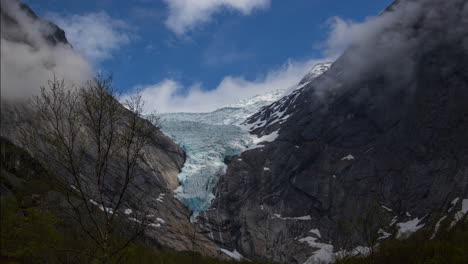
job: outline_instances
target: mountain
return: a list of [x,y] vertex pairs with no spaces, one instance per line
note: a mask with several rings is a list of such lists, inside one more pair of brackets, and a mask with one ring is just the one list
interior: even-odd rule
[[[70,45],[63,30],[56,25],[47,20],[41,19],[37,16],[31,8],[23,3],[13,0],[2,0],[1,3],[2,8],[0,12],[2,32],[2,39],[20,43],[26,43],[34,47],[35,44],[30,32],[26,32],[23,24],[24,20],[22,19],[18,19],[18,16],[28,17],[33,22],[37,24],[39,33],[49,45],[56,45],[61,44]],[[18,30],[18,28],[22,28],[22,30]]]
[[401,239],[416,231],[425,229],[436,234],[440,222],[451,226],[467,216],[468,204],[468,103],[468,41],[467,1],[403,0],[393,4],[366,28],[362,28],[364,34],[322,75],[312,80],[306,76],[301,82],[302,87],[255,113],[243,123],[253,135],[265,140],[262,145],[245,151],[231,159],[225,174],[219,179],[211,206],[198,217],[199,229],[222,247],[251,259],[268,259],[274,261],[292,263],[329,263],[346,250],[351,254],[365,254],[380,241],[387,239]]
[[[190,222],[190,211],[173,196],[173,190],[179,185],[177,177],[185,161],[186,156],[182,149],[157,128],[149,145],[144,149],[145,155],[145,163],[136,167],[137,175],[128,190],[129,196],[139,197],[141,193],[150,190],[143,200],[135,200],[129,199],[124,206],[126,216],[139,207],[153,217],[156,222],[145,231],[146,236],[153,246],[159,246],[181,251],[196,250],[205,254],[215,256],[221,253],[217,247],[205,237],[195,233],[193,226]],[[3,83],[3,67],[14,68],[8,60],[4,60],[4,43],[12,47],[16,46],[21,47],[26,46],[32,57],[45,49],[53,53],[56,49],[73,51],[66,38],[64,31],[50,22],[37,17],[31,9],[21,2],[14,0],[2,0],[1,18],[2,24],[1,38],[2,42],[2,81],[1,126],[2,153],[8,149],[14,149],[14,153],[22,153],[20,135],[20,127],[32,117],[34,110],[26,103],[26,99],[11,98],[2,96],[5,90],[13,91],[22,87],[7,87],[10,83]],[[16,203],[23,204],[23,199],[30,199],[31,195],[24,197],[18,196],[16,186],[24,186],[18,183],[28,182],[21,177],[21,157],[13,163],[19,168],[13,168],[11,172],[4,171],[2,166],[1,197],[19,197]],[[67,193],[74,187],[67,185],[65,189],[60,192],[52,189],[33,194],[38,195],[44,200],[43,207],[65,206],[61,213],[71,209],[67,207]],[[30,153],[32,157],[28,157],[25,161],[33,159],[32,164],[38,163],[63,183],[70,182],[67,172],[44,159],[37,153]],[[34,67],[43,67],[55,70],[60,64],[61,56],[46,58],[36,65],[29,65],[30,69]],[[91,176],[83,172],[83,180],[88,183],[86,189],[95,190],[97,186]],[[117,179],[109,179],[104,187],[111,194],[114,190],[113,185]],[[119,167],[118,160],[112,160],[108,167],[114,169]],[[197,249],[193,248],[192,239],[200,241]],[[119,106],[125,115],[133,115],[121,105]],[[47,59],[56,59],[56,63],[49,65]],[[41,181],[39,172],[34,172]],[[89,142],[84,135],[83,142]],[[90,156],[90,161],[98,157]],[[50,73],[48,69],[43,72]]]
[[[214,196],[212,192],[220,176],[224,174],[227,167],[228,157],[236,155],[259,142],[258,138],[248,133],[248,125],[240,123],[263,107],[283,98],[289,98],[291,92],[295,95],[304,84],[301,83],[288,89],[282,89],[274,90],[265,94],[257,95],[234,104],[206,113],[172,113],[162,114],[162,131],[169,136],[184,149],[187,155],[187,159],[181,172],[178,176],[181,186],[176,189],[177,196],[194,214],[192,219],[196,220],[197,213],[208,209]],[[314,66],[307,75],[306,79],[310,80],[322,74],[330,67],[331,63],[321,63]]]

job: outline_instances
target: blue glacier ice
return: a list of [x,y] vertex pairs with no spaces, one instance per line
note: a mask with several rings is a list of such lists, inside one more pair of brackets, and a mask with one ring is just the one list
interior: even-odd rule
[[186,151],[187,159],[178,177],[180,185],[175,191],[176,197],[194,213],[193,220],[200,211],[207,210],[213,197],[213,190],[220,176],[225,173],[226,167],[224,160],[225,156],[237,155],[253,144],[253,139],[247,131],[239,126],[246,118],[256,112],[260,107],[274,102],[284,94],[284,90],[277,90],[264,95],[259,95],[232,105],[207,113],[174,113],[162,114],[161,129]]
[[[187,155],[187,159],[178,177],[180,185],[175,191],[176,197],[193,212],[192,220],[196,220],[198,213],[209,208],[211,202],[214,197],[213,190],[220,176],[224,174],[227,167],[224,162],[225,156],[237,155],[258,142],[257,138],[249,134],[247,129],[240,124],[257,111],[263,106],[273,103],[299,86],[291,87],[285,87],[285,89],[271,91],[265,94],[259,95],[253,97],[208,113],[167,113],[161,115],[161,130],[183,148]],[[324,72],[329,66],[325,69],[314,67],[310,73],[315,77]]]

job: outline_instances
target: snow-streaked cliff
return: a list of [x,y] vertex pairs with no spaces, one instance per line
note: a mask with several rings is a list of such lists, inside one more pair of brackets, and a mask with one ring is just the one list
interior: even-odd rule
[[[224,161],[226,156],[236,155],[249,148],[265,140],[254,135],[250,135],[245,125],[240,124],[263,107],[271,104],[301,87],[299,84],[293,87],[287,87],[264,94],[254,96],[231,105],[206,113],[171,113],[163,114],[161,127],[163,132],[168,135],[186,151],[187,160],[178,178],[181,184],[176,190],[176,195],[188,208],[194,212],[194,219],[199,212],[208,209],[211,201],[214,197],[212,191],[221,175],[225,173],[226,165]],[[317,64],[307,76],[316,77],[328,69],[330,64]]]

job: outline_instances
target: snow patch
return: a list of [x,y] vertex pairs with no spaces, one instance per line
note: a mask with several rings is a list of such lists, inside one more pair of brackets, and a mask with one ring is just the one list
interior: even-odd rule
[[313,229],[309,230],[309,233],[313,233],[314,234],[319,238],[321,238],[321,235],[319,230],[317,229]]
[[297,220],[306,221],[311,220],[311,216],[309,215],[297,217],[283,217],[279,214],[273,214],[273,217],[270,217],[273,219],[278,218],[276,219],[289,220]]
[[112,214],[113,212],[112,208],[109,208],[105,207],[102,205],[98,203],[92,199],[90,199],[89,202],[97,207],[102,211],[104,212],[104,211],[108,213]]
[[468,210],[468,199],[463,199],[462,202],[462,206],[461,210],[456,213],[452,222],[450,225],[450,229],[451,228],[454,226],[467,214]]
[[356,158],[352,155],[350,154],[346,156],[341,159],[342,160],[353,160]]
[[278,131],[275,131],[271,133],[258,138],[258,137],[253,139],[253,143],[257,145],[258,144],[265,142],[273,142],[278,136],[279,135]]
[[147,226],[149,226],[154,228],[158,228],[161,227],[161,224],[157,223],[152,223]]
[[380,235],[378,239],[378,240],[382,240],[387,238],[391,236],[391,233],[389,233],[382,229],[379,229],[378,232],[379,236]]
[[386,205],[381,205],[382,208],[389,212],[390,212],[394,211],[390,208],[385,206]]
[[244,257],[237,251],[238,250],[230,251],[226,249],[221,249],[223,248],[219,249],[225,254],[234,259],[239,261]]
[[440,227],[441,222],[448,217],[446,216],[444,216],[440,219],[439,219],[435,226],[434,231],[430,238],[430,239],[434,239]]
[[164,193],[160,193],[157,199],[156,198],[157,201],[162,203],[165,195]]
[[308,236],[310,237],[305,237],[298,240],[299,242],[306,243],[311,247],[313,248],[317,248],[317,250],[313,252],[313,254],[303,263],[306,264],[326,263],[330,263],[334,262],[335,258],[335,257],[333,253],[333,245],[324,243],[317,242],[317,238]]
[[125,215],[128,215],[132,214],[133,210],[131,209],[125,209],[124,212]]
[[397,224],[398,230],[398,232],[396,236],[397,239],[407,238],[410,234],[415,232],[424,227],[424,224],[419,225],[422,219],[416,218],[413,219],[406,222],[402,222]]

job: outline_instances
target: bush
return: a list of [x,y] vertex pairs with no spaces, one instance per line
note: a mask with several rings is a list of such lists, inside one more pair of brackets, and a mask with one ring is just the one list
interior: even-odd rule
[[463,264],[468,263],[468,221],[465,219],[459,222],[456,226],[449,230],[441,228],[435,239],[429,239],[431,229],[414,234],[407,239],[403,240],[399,240],[395,239],[383,242],[379,248],[374,254],[364,257],[357,256],[337,261],[337,264],[393,264],[397,263],[406,264]]

